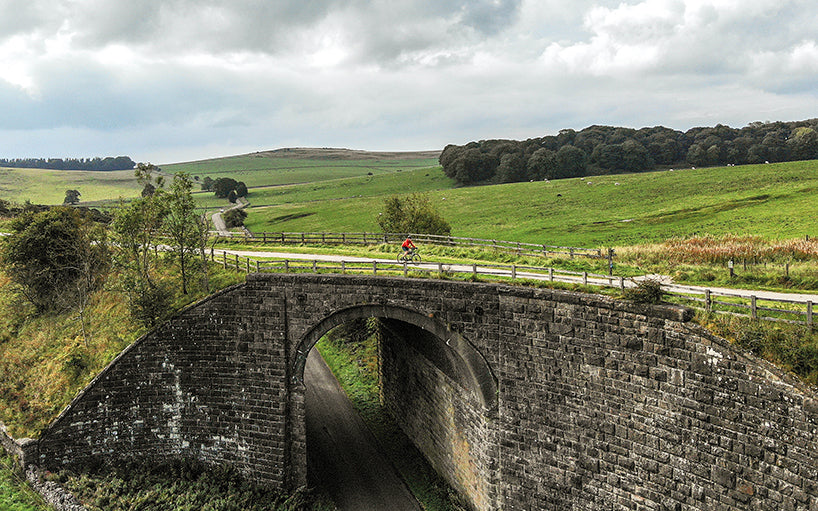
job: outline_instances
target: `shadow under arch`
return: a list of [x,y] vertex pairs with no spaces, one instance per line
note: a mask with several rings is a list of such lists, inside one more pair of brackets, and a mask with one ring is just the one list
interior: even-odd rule
[[[396,306],[371,304],[354,306],[342,309],[333,313],[322,320],[307,332],[298,344],[291,374],[293,383],[303,384],[306,359],[310,351],[323,335],[335,327],[356,319],[372,317],[401,321],[422,329],[438,339],[451,364],[444,372],[455,381],[459,382],[476,395],[488,415],[497,409],[497,382],[486,360],[480,352],[459,334],[449,329],[439,320],[412,310]],[[458,374],[450,374],[454,370]]]

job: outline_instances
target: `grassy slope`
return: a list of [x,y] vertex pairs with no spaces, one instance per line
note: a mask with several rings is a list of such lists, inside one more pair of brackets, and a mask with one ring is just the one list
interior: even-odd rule
[[[814,200],[818,184],[818,161],[659,172],[527,183],[452,189],[442,188],[429,193],[453,228],[453,235],[579,246],[621,246],[663,240],[670,237],[707,233],[717,235],[729,233],[752,234],[770,238],[800,237],[810,233],[811,219],[818,214],[818,201]],[[395,185],[379,196],[375,193],[352,199],[339,191],[333,201],[329,196],[315,202],[292,203],[259,210],[249,210],[248,227],[255,231],[377,231],[376,216],[382,205],[382,197],[401,188]],[[428,171],[430,179],[443,179],[441,170]]]
[[46,504],[40,496],[27,485],[13,467],[14,461],[0,448],[0,510],[7,511],[47,511],[52,508]]
[[136,197],[141,191],[131,171],[100,172],[43,170],[39,169],[18,169],[0,168],[0,199],[21,203],[27,200],[39,204],[62,204],[67,189],[76,189],[80,191],[82,201],[116,200],[120,197]]

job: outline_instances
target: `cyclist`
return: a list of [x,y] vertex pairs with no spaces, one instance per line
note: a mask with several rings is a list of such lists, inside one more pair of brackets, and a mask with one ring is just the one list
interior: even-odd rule
[[402,243],[402,248],[404,252],[404,257],[410,256],[412,253],[410,249],[413,249],[417,248],[413,243],[410,236],[407,236],[406,240]]

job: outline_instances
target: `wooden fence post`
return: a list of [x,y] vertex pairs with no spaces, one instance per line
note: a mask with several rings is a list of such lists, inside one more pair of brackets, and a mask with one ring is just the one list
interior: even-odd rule
[[625,289],[624,278],[625,277],[619,276],[619,285],[620,289],[624,290]]
[[258,260],[255,261],[256,269],[256,273],[260,273],[260,261]]
[[377,261],[373,261],[373,276],[376,275],[377,275]]
[[712,312],[712,307],[711,292],[709,289],[705,289],[705,306],[707,314]]
[[548,271],[549,279],[550,281],[554,281],[554,271],[553,267],[549,267]]
[[247,258],[246,261],[246,273],[250,274],[250,265],[251,263],[249,258]]
[[313,260],[312,263],[312,270],[315,274],[317,271],[317,260]]
[[516,265],[513,264],[512,267],[512,272],[511,277],[512,279],[516,279],[517,270],[516,269]]
[[812,301],[807,301],[807,308],[806,315],[807,323],[808,327],[812,328],[813,326],[813,305]]
[[223,252],[223,268],[226,269],[227,267],[227,256],[226,252]]
[[584,271],[582,277],[583,281],[583,285],[587,285],[588,283],[588,273]]
[[472,268],[472,272],[475,277],[477,276],[477,267],[476,263],[473,263]]
[[758,319],[757,310],[757,300],[756,296],[751,296],[751,315],[752,319],[756,320]]
[[240,271],[239,259],[239,255],[237,253],[235,256],[235,266],[237,271]]
[[341,262],[341,268],[342,274],[345,274],[345,270],[346,270],[345,266],[345,262],[343,259]]
[[284,262],[284,268],[285,272],[289,272],[289,264],[288,260],[285,259]]
[[408,264],[405,260],[403,263],[403,276],[406,277],[408,276]]

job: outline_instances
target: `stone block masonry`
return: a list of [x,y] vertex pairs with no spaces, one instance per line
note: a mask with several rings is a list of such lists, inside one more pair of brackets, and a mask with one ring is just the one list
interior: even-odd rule
[[818,396],[780,371],[690,323],[688,310],[672,306],[641,306],[595,295],[490,284],[359,276],[253,274],[243,284],[229,288],[185,310],[126,349],[72,403],[32,446],[26,446],[26,457],[50,468],[124,458],[192,457],[213,464],[230,463],[252,479],[290,490],[306,482],[303,361],[315,342],[332,327],[358,317],[378,317],[399,334],[382,347],[383,395],[404,429],[445,478],[478,510],[685,510],[782,509],[818,511]]

